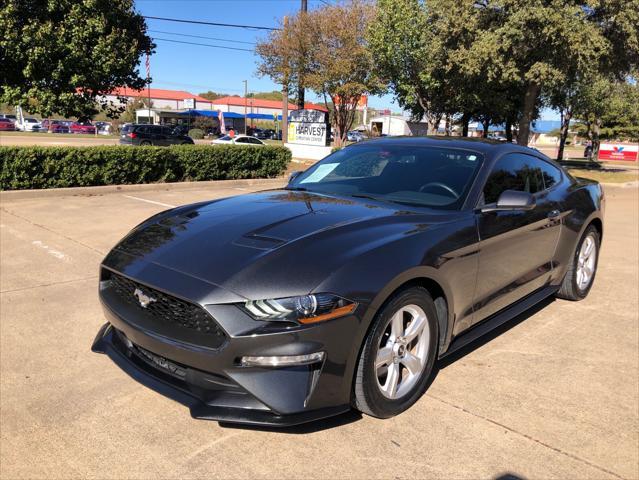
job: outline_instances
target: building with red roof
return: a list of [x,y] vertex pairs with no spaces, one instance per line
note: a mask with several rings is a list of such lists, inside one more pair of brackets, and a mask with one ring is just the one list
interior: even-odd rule
[[[220,110],[224,112],[244,113],[245,105],[247,113],[274,115],[273,114],[281,115],[282,101],[253,98],[246,98],[238,96],[229,96],[216,99],[212,101],[186,91],[161,89],[153,88],[149,89],[135,90],[124,87],[116,89],[106,96],[106,99],[117,103],[119,98],[126,98],[127,102],[139,98],[148,98],[150,94],[153,109],[184,110],[188,109],[207,110]],[[308,109],[327,110],[325,106],[308,102],[304,105]],[[288,110],[296,110],[298,106],[289,103]]]

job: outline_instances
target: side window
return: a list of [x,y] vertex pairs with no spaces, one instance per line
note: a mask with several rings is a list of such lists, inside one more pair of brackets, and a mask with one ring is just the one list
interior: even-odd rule
[[140,126],[136,128],[135,132],[138,134],[147,134],[148,132],[148,127],[146,126]]
[[262,142],[255,138],[249,138],[248,141],[248,143],[258,145],[262,145]]
[[545,188],[546,189],[552,188],[555,185],[560,182],[562,177],[561,173],[559,169],[549,163],[544,161],[540,161],[540,167],[542,172]]
[[498,199],[501,193],[507,190],[524,191],[532,194],[544,190],[544,187],[541,169],[534,157],[522,154],[508,154],[497,161],[484,187],[483,193],[485,204],[495,203]]
[[163,126],[162,129],[162,134],[165,135],[172,135],[173,129],[172,127],[168,126]]
[[235,144],[236,143],[244,144],[249,142],[248,141],[246,137],[242,137],[235,140]]

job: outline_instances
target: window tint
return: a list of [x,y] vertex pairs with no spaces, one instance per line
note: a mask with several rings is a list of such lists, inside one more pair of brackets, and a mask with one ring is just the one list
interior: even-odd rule
[[262,142],[255,138],[251,138],[247,139],[248,143],[252,144],[261,145],[262,143]]
[[556,184],[560,182],[562,177],[559,169],[549,163],[544,161],[539,162],[543,177],[545,188],[547,189],[552,187]]
[[539,164],[541,162],[528,155],[520,154],[509,154],[498,160],[494,167],[487,181],[483,191],[485,204],[495,203],[498,199],[501,193],[507,190],[511,190],[527,192],[533,194],[544,189],[541,169]]
[[248,139],[246,137],[242,137],[235,140],[235,143],[248,143]]
[[148,127],[146,126],[138,126],[137,128],[136,126],[135,132],[139,134],[144,134],[148,133]]

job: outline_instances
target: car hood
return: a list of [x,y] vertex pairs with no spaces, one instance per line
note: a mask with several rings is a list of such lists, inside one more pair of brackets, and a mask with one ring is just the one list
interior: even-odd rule
[[445,216],[440,212],[426,213],[398,205],[389,205],[377,202],[286,190],[275,190],[239,196],[177,208],[151,218],[135,229],[116,246],[114,251],[179,272],[227,289],[246,298],[264,295],[275,295],[277,291],[307,293],[351,257],[384,241],[416,231],[415,226],[419,225],[421,231],[426,223]]

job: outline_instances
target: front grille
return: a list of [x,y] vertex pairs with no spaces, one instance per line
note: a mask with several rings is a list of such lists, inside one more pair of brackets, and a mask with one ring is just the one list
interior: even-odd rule
[[[207,343],[216,349],[225,342],[225,335],[217,323],[203,308],[129,279],[123,276],[110,272],[108,279],[115,294],[125,303],[132,305],[166,324],[195,331],[207,337]],[[142,306],[136,291],[149,298],[146,308]]]

